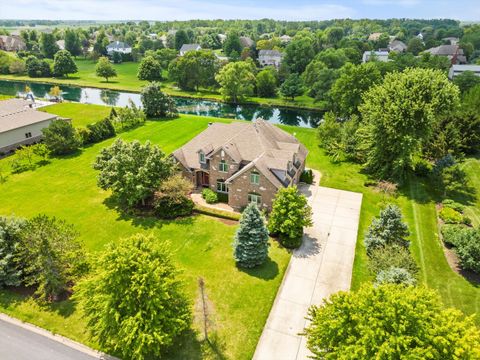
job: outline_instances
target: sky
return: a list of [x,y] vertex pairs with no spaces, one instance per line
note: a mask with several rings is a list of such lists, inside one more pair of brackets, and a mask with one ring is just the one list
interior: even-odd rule
[[63,20],[177,20],[200,19],[254,19],[269,18],[283,20],[319,20],[345,18],[373,18],[377,19],[396,18],[446,18],[469,21],[480,21],[480,0],[346,0],[342,1],[322,0],[235,0],[112,0],[0,0],[0,19],[40,19]]

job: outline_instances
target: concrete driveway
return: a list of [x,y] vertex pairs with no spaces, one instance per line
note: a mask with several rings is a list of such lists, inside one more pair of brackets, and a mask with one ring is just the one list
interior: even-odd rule
[[313,304],[321,304],[323,299],[327,298],[332,294],[341,290],[349,290],[351,281],[362,198],[362,194],[311,185],[299,188],[306,195],[313,210],[313,217],[314,225],[306,230],[302,246],[294,252],[282,283],[268,318],[254,355],[255,360],[294,360],[307,359],[310,354],[307,349],[305,338],[299,335],[307,324],[305,317],[309,306]]

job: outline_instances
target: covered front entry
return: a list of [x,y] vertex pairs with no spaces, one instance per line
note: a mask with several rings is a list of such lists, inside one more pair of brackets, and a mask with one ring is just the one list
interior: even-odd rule
[[196,186],[199,187],[209,187],[210,183],[209,182],[209,174],[203,171],[198,171],[196,174]]

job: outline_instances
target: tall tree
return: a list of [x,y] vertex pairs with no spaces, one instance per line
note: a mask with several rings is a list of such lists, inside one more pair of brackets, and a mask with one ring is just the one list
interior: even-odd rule
[[435,292],[424,287],[389,285],[372,286],[367,285],[354,292],[340,292],[333,295],[322,305],[311,307],[308,314],[310,322],[305,331],[307,339],[307,346],[312,353],[314,359],[407,359],[437,359],[452,360],[460,358],[473,359],[480,357],[480,331],[475,325],[472,317],[466,318],[459,310],[451,308],[446,309]]
[[340,76],[335,82],[331,89],[330,94],[333,106],[340,117],[348,117],[354,114],[359,114],[358,108],[361,103],[363,94],[365,92],[373,85],[380,82],[382,78],[380,72],[377,67],[375,62],[370,62],[360,65],[355,65],[348,63],[343,67],[339,71]]
[[285,55],[282,61],[287,67],[290,72],[300,74],[304,71],[307,66],[315,56],[313,40],[308,37],[304,37],[292,40],[287,46],[285,50]]
[[95,258],[93,275],[77,285],[75,296],[83,313],[87,320],[87,326],[92,337],[105,349],[121,354],[122,358],[142,360],[164,358],[167,349],[174,343],[176,338],[190,327],[192,317],[189,302],[183,290],[183,284],[178,278],[179,272],[173,264],[169,250],[164,242],[150,235],[137,234],[129,238],[110,243],[102,254]]
[[293,101],[295,97],[303,95],[305,89],[303,85],[303,82],[301,78],[298,74],[294,73],[290,75],[289,75],[285,82],[281,85],[280,90],[280,92],[284,97],[289,98]]
[[144,110],[146,116],[151,118],[170,117],[175,117],[178,113],[175,102],[172,98],[163,92],[162,92],[160,84],[156,82],[153,82],[143,88],[141,95],[141,99]]
[[137,75],[138,79],[143,80],[151,81],[162,80],[162,69],[160,63],[152,56],[146,56],[141,61],[139,66]]
[[53,70],[54,76],[59,77],[66,76],[67,78],[69,73],[76,73],[78,70],[77,66],[70,53],[66,50],[60,50],[55,54],[54,59]]
[[175,46],[176,50],[180,50],[180,49],[184,44],[188,44],[190,41],[190,40],[186,31],[182,29],[179,29],[175,34]]
[[117,139],[110,147],[103,148],[93,164],[93,168],[100,171],[97,181],[99,187],[105,190],[110,189],[120,202],[129,206],[135,206],[139,204],[144,204],[146,199],[152,196],[155,191],[165,179],[172,175],[174,168],[173,162],[162,152],[160,148],[147,141],[143,146],[139,141],[127,142],[121,139]]
[[63,120],[56,120],[51,122],[49,126],[41,130],[43,134],[45,144],[52,153],[56,155],[63,155],[68,154],[74,152],[79,149],[80,144],[80,140],[77,133],[75,129],[69,121]]
[[234,257],[238,265],[241,267],[251,268],[263,264],[268,256],[268,232],[263,217],[255,204],[249,204],[245,209],[242,214],[239,227],[235,235],[234,242]]
[[215,83],[215,74],[219,68],[219,64],[217,58],[211,51],[205,50],[187,52],[184,56],[179,57],[172,61],[169,67],[169,75],[171,79],[176,82],[181,89],[188,90],[198,90],[200,86],[205,87],[213,86]]
[[233,53],[236,53],[237,58],[242,51],[242,47],[238,33],[234,31],[230,31],[232,32],[229,32],[226,39],[223,44],[223,50],[225,54],[226,55],[231,58],[232,58]]
[[0,288],[7,286],[16,286],[20,285],[22,278],[22,267],[19,261],[19,254],[21,242],[21,233],[26,226],[26,222],[24,219],[13,217],[8,217],[0,216]]
[[86,264],[85,256],[80,244],[77,240],[78,234],[71,225],[62,220],[44,215],[38,215],[28,221],[26,227],[22,230],[21,239],[20,262],[25,264],[23,280],[27,286],[37,286],[36,294],[43,300],[52,301],[58,300],[59,296],[68,290],[74,280],[84,272]]
[[108,82],[110,78],[118,76],[117,75],[117,73],[115,69],[107,57],[100,57],[96,65],[95,70],[97,76],[105,78],[107,82]]
[[217,81],[221,86],[220,91],[225,98],[229,99],[234,103],[238,103],[238,101],[246,96],[249,96],[253,94],[254,83],[255,79],[254,73],[254,66],[252,62],[248,61],[238,61],[229,63],[223,67],[215,77]]
[[312,225],[312,211],[305,196],[299,192],[296,186],[288,186],[290,187],[280,189],[275,196],[268,224],[269,231],[273,234],[279,235],[282,243],[285,247],[297,247],[301,245],[303,231],[304,227]]
[[450,82],[446,76],[438,70],[422,69],[408,69],[401,73],[395,73],[387,74],[382,84],[374,86],[364,94],[364,103],[359,107],[366,129],[366,135],[363,146],[368,149],[366,168],[372,173],[383,178],[389,178],[399,181],[404,180],[408,171],[412,169],[414,157],[422,154],[422,145],[429,140],[435,123],[443,116],[450,113],[458,104],[458,88]]
[[410,39],[408,43],[407,50],[409,52],[416,56],[422,51],[423,51],[424,47],[422,40],[416,37],[414,37]]
[[69,51],[71,55],[76,56],[80,55],[82,52],[82,45],[79,37],[76,31],[75,31],[71,29],[67,29],[65,32],[65,50]]
[[47,58],[48,58],[52,59],[59,49],[58,45],[56,43],[56,39],[53,33],[47,33],[43,32],[41,35],[40,40],[40,48],[43,55]]
[[273,97],[276,95],[277,85],[277,76],[275,68],[268,67],[259,72],[256,77],[256,88],[258,96],[263,97]]

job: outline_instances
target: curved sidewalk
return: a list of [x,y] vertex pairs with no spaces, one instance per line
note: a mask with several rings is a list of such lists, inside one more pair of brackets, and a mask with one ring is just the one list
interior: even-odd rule
[[300,360],[308,359],[310,354],[307,349],[305,338],[299,335],[308,323],[305,318],[309,306],[313,304],[321,304],[323,299],[327,298],[332,294],[341,290],[349,290],[351,281],[362,198],[362,194],[311,185],[299,188],[307,197],[312,208],[314,225],[306,229],[302,246],[294,252],[256,349],[253,359],[258,360]]

